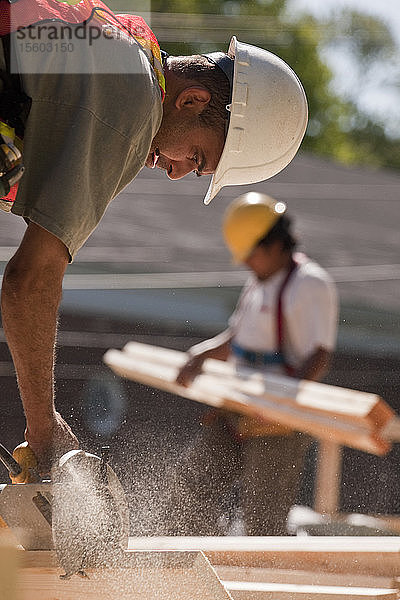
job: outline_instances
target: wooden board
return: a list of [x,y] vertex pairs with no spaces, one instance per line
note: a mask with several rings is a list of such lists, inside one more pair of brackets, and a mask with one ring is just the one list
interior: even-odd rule
[[130,341],[121,351],[111,349],[104,356],[104,361],[118,375],[212,406],[230,410],[266,421],[272,421],[310,434],[315,437],[380,455],[390,450],[390,444],[381,433],[395,417],[391,408],[377,395],[313,382],[259,372],[248,368],[238,371],[230,363],[209,359],[204,363],[203,371],[188,389],[175,383],[177,373],[188,357],[185,353]]
[[[60,580],[55,553],[51,551],[20,551],[21,565],[18,580],[19,600],[113,600],[118,597],[124,600],[218,600],[222,599],[247,600],[396,600],[400,597],[397,576],[400,570],[399,556],[400,538],[383,537],[379,538],[329,537],[319,538],[257,537],[189,538],[173,537],[147,538],[129,538],[129,549],[115,569],[88,570],[89,579],[81,579],[76,576],[67,581]],[[204,558],[203,550],[209,556],[214,567]]]
[[371,588],[349,588],[341,586],[314,586],[308,585],[263,583],[253,582],[224,582],[235,600],[368,600],[398,600],[399,596],[398,590],[379,589]]
[[339,598],[344,598],[353,600],[361,598],[392,598],[393,600],[399,596],[397,581],[393,578],[370,575],[360,575],[337,573],[337,574],[290,570],[271,569],[218,566],[216,570],[219,577],[231,593],[235,600],[268,599],[275,598],[281,600],[287,599],[291,600],[309,598],[316,600]]
[[224,581],[237,581],[254,582],[277,583],[288,583],[302,585],[306,585],[358,587],[364,587],[386,589],[396,589],[400,588],[398,580],[394,577],[374,575],[375,574],[331,573],[314,571],[267,568],[216,565],[215,569],[219,578]]
[[62,570],[58,568],[54,552],[36,551],[22,551],[22,567],[19,571],[18,578],[19,600],[229,600],[233,599],[222,585],[210,563],[201,552],[136,552],[126,553],[125,559],[114,568],[89,569],[87,579],[74,576],[68,580],[59,579]]
[[129,539],[129,549],[152,551],[157,550],[203,551],[217,569],[218,565],[296,570],[324,573],[337,573],[397,578],[400,573],[400,536],[365,537],[342,536],[334,537],[327,536],[283,537],[230,536],[222,537],[177,537],[138,537]]

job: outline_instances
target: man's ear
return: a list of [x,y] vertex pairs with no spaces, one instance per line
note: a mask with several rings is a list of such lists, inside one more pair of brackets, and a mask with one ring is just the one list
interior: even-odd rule
[[186,88],[179,93],[175,101],[175,105],[178,110],[185,108],[189,108],[194,110],[196,114],[200,114],[209,102],[211,98],[211,94],[205,87],[199,86],[193,86]]

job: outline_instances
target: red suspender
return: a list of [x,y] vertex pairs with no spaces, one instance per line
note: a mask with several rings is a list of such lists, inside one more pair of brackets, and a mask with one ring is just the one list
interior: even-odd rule
[[277,351],[282,357],[283,361],[283,365],[288,375],[294,375],[294,369],[286,362],[283,351],[283,343],[284,339],[283,326],[283,303],[282,301],[283,297],[283,293],[292,275],[298,266],[298,264],[292,256],[289,269],[280,287],[277,299]]

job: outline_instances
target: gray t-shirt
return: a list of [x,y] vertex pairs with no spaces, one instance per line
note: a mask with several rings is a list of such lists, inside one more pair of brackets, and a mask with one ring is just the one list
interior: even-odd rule
[[[21,180],[12,212],[40,225],[60,239],[67,247],[72,258],[99,223],[109,203],[138,173],[144,165],[152,140],[159,128],[162,116],[161,93],[153,70],[145,54],[139,45],[127,36],[119,36],[106,42],[89,44],[86,39],[80,46],[72,39],[73,51],[57,51],[52,38],[53,52],[41,52],[38,44],[36,54],[26,42],[16,39],[18,32],[14,36],[17,58],[25,92],[33,99],[26,127],[24,141],[24,162],[26,170]],[[46,33],[41,32],[40,44],[47,43]]]

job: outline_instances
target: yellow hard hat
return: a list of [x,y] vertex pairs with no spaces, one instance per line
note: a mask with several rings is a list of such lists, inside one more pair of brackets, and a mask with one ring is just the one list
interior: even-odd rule
[[265,237],[279,219],[286,212],[286,204],[275,200],[268,195],[256,192],[250,192],[242,195],[235,199],[228,207],[224,215],[223,228],[224,239],[232,255],[235,262],[242,262],[246,260],[259,241]]

